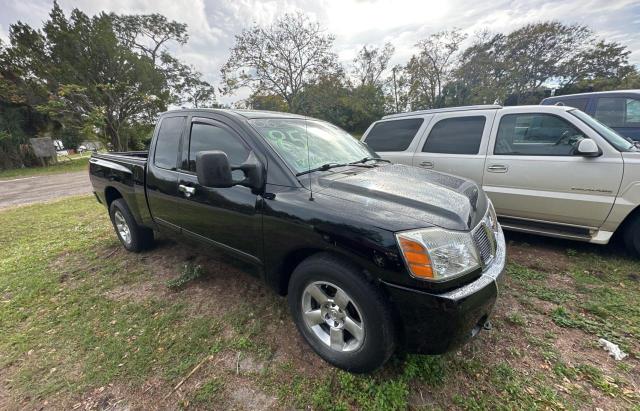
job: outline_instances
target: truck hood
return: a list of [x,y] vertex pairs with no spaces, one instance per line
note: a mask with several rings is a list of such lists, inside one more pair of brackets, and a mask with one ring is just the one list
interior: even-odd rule
[[448,174],[397,164],[392,164],[369,169],[353,168],[328,174],[317,179],[318,188],[314,187],[314,191],[329,196],[360,204],[364,208],[363,213],[379,210],[407,217],[420,223],[423,227],[436,226],[453,230],[468,230],[476,226],[484,215],[487,207],[487,200],[483,191],[472,181]]

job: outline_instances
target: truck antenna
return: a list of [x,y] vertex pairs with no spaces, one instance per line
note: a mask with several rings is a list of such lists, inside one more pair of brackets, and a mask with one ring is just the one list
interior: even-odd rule
[[[309,137],[307,125],[307,118],[305,115],[304,119],[305,129],[306,142],[307,150],[307,160],[308,170],[310,171],[311,167],[310,160],[310,156]],[[310,194],[309,201],[314,201],[312,187],[312,181],[311,174],[312,173],[308,172],[309,186]]]

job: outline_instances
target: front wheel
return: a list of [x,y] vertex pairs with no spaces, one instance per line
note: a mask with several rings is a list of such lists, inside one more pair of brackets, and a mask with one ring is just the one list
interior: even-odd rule
[[307,342],[318,355],[328,362],[347,371],[360,373],[373,371],[384,364],[394,351],[396,340],[394,323],[389,305],[380,290],[364,278],[355,267],[329,254],[318,254],[302,262],[295,270],[289,283],[288,300],[291,312],[297,327]]
[[636,256],[640,256],[640,215],[636,215],[632,217],[632,219],[624,228],[623,235],[623,239],[626,247],[629,252]]
[[113,226],[119,239],[123,245],[128,251],[139,252],[152,246],[154,237],[151,229],[144,227],[138,225],[135,220],[124,199],[116,199],[111,204],[109,208],[109,212]]

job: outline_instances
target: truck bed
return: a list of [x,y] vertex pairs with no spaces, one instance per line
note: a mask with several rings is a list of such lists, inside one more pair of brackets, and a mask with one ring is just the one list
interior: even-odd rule
[[107,206],[116,198],[120,197],[124,198],[137,222],[142,225],[152,225],[152,218],[147,205],[145,188],[147,157],[148,159],[148,151],[130,151],[128,152],[93,153],[89,161],[89,173],[94,192],[98,200]]

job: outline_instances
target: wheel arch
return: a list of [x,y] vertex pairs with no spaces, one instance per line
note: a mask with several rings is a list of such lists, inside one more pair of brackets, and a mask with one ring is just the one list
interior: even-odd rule
[[117,199],[122,198],[124,198],[123,197],[119,190],[112,186],[109,186],[105,188],[105,200],[107,208],[108,210],[110,207],[111,203]]
[[267,280],[279,295],[287,295],[290,278],[297,266],[305,260],[317,254],[329,254],[339,259],[345,263],[353,267],[363,274],[371,282],[371,274],[355,261],[342,253],[335,250],[319,248],[298,248],[287,253],[278,267],[268,276]]

